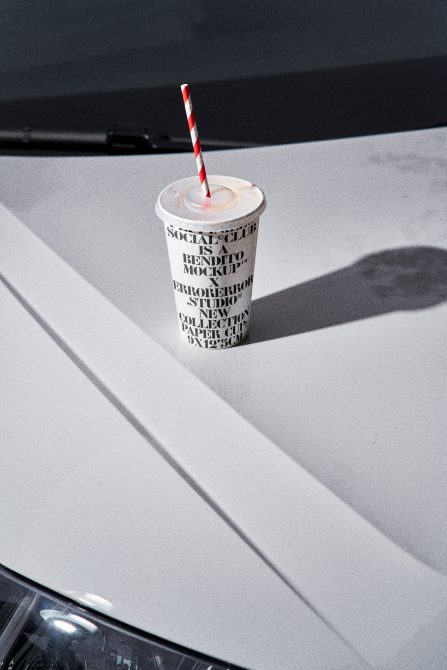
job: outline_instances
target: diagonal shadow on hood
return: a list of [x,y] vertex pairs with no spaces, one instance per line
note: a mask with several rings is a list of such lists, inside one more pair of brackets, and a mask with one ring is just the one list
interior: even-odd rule
[[312,331],[392,312],[423,309],[435,306],[447,300],[447,250],[441,248],[424,246],[412,246],[381,251],[364,257],[354,264],[315,279],[255,300],[252,304],[250,332],[245,344],[251,344]]

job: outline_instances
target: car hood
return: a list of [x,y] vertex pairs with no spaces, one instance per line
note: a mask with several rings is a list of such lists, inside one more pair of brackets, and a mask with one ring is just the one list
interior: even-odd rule
[[32,159],[3,158],[0,196],[22,223],[4,209],[0,221],[0,268],[4,281],[3,368],[9,383],[4,388],[5,424],[2,471],[13,473],[2,495],[1,563],[82,603],[92,594],[110,603],[109,614],[147,631],[250,668],[295,667],[298,656],[306,667],[425,667],[435,667],[433,653],[440,654],[447,599],[443,522],[446,497],[443,481],[445,420],[445,241],[440,173],[446,132],[436,131],[214,154],[209,158],[218,170],[253,179],[267,192],[268,208],[261,222],[251,340],[246,345],[223,352],[198,352],[178,343],[162,229],[152,212],[157,193],[165,184],[189,172],[190,157]]

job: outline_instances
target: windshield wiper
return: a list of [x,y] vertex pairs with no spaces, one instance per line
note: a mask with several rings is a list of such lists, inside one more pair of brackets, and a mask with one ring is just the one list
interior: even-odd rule
[[[143,154],[187,152],[191,150],[191,141],[189,137],[174,137],[143,127],[127,125],[117,125],[107,131],[102,132],[71,130],[49,130],[26,127],[22,128],[0,129],[0,150],[5,151],[33,153],[48,152],[86,154]],[[202,148],[209,150],[244,148],[261,145],[245,143],[211,140],[205,138],[201,142]]]

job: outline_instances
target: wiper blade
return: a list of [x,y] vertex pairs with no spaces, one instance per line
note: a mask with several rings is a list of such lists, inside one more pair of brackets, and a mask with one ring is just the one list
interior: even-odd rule
[[5,149],[37,151],[52,151],[103,154],[112,153],[160,153],[182,151],[188,150],[185,145],[173,142],[166,136],[150,132],[145,128],[120,127],[115,125],[111,130],[102,132],[93,131],[36,129],[28,127],[8,129],[0,129],[0,148]]
[[[192,150],[190,137],[172,137],[163,133],[150,131],[148,128],[128,125],[117,125],[105,132],[69,130],[55,130],[35,129],[28,127],[20,128],[0,129],[0,150],[12,151],[43,152],[109,154],[143,154],[187,152]],[[202,139],[201,143],[203,148],[207,150],[229,149],[253,146],[261,146],[248,143],[232,142]]]

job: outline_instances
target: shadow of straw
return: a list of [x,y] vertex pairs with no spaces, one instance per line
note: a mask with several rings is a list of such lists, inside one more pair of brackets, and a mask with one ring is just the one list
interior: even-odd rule
[[250,333],[245,343],[251,344],[298,334],[397,311],[425,309],[439,304],[447,299],[447,250],[435,247],[415,246],[381,251],[367,256],[350,266],[312,280],[255,300],[252,304]]

